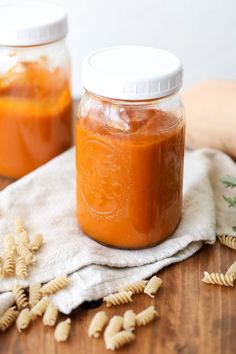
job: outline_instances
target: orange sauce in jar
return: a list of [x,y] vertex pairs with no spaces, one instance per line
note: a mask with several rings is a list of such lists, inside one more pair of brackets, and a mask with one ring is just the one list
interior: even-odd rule
[[[174,232],[181,218],[182,204],[183,159],[184,149],[184,121],[170,113],[166,113],[156,109],[131,109],[123,106],[122,112],[124,124],[126,119],[129,126],[127,131],[109,125],[109,119],[107,120],[96,109],[84,111],[77,121],[76,126],[77,192],[77,217],[82,230],[94,239],[105,244],[121,248],[143,248],[157,244]],[[109,107],[106,108],[102,111],[109,111]],[[105,108],[105,102],[101,103]]]
[[49,70],[46,64],[34,62],[21,62],[11,69],[4,75],[0,76],[0,175],[7,176],[13,178],[19,178],[45,163],[68,148],[72,145],[72,103],[69,80],[61,68],[57,68]]

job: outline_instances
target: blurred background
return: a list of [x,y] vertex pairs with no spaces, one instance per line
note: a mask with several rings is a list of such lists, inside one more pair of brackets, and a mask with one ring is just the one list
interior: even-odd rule
[[[200,79],[215,78],[236,79],[236,0],[230,0],[120,0],[49,0],[49,2],[60,4],[67,10],[69,21],[69,33],[67,37],[67,41],[72,57],[72,84],[74,97],[80,96],[83,91],[80,78],[80,70],[83,57],[98,48],[115,45],[129,44],[145,45],[159,47],[171,51],[180,57],[183,63],[185,71],[184,82],[184,89]],[[0,0],[0,5],[18,3],[22,0]]]

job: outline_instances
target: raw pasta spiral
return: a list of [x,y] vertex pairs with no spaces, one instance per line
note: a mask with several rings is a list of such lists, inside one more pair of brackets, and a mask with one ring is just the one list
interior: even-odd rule
[[9,252],[13,251],[14,252],[16,246],[15,244],[15,240],[13,235],[12,234],[8,234],[4,237],[3,241],[4,247],[5,252]]
[[236,250],[236,236],[235,236],[224,234],[220,235],[218,235],[218,240],[219,238],[220,243],[226,246],[235,250]]
[[57,320],[58,314],[58,310],[56,306],[52,303],[49,303],[49,304],[44,314],[43,318],[43,322],[44,326],[54,326]]
[[106,349],[109,349],[113,351],[131,342],[135,339],[135,335],[130,331],[126,330],[123,330],[111,337],[109,339],[105,344],[106,345]]
[[12,290],[18,310],[20,311],[25,308],[28,307],[28,300],[23,288],[17,283],[15,283]]
[[133,295],[132,291],[122,291],[117,293],[111,294],[103,298],[103,299],[106,303],[107,308],[108,307],[115,306],[127,303],[132,302],[132,295]]
[[15,270],[16,274],[19,278],[24,279],[28,276],[28,272],[26,263],[24,258],[22,257],[18,257],[16,260]]
[[17,248],[18,255],[24,258],[26,262],[27,265],[34,263],[35,263],[35,258],[33,254],[28,248],[25,244],[21,243],[23,244],[19,244]]
[[17,311],[15,306],[12,306],[4,312],[4,313],[0,318],[0,330],[3,331],[4,331],[10,327],[10,326],[15,320],[18,315],[19,312]]
[[11,251],[9,251],[5,253],[3,261],[3,275],[6,277],[10,277],[14,275],[15,273],[15,264],[14,253]]
[[69,281],[65,274],[56,278],[44,285],[42,287],[40,291],[41,291],[42,295],[51,295],[64,288],[68,286],[69,285]]
[[105,330],[104,335],[105,342],[109,340],[109,338],[113,336],[117,333],[122,329],[124,320],[122,316],[113,316],[110,321],[108,325]]
[[208,284],[215,284],[223,286],[229,286],[233,287],[235,278],[234,275],[227,275],[216,273],[209,273],[205,271],[204,274],[204,278],[203,276],[202,281]]
[[29,309],[28,308],[24,308],[20,313],[16,321],[16,326],[19,332],[20,332],[24,329],[26,329],[29,325],[31,321],[32,317],[32,315]]
[[36,234],[33,239],[29,244],[29,249],[34,252],[38,251],[42,245],[43,243],[43,235],[41,234]]
[[63,342],[67,340],[69,336],[71,327],[71,321],[69,318],[57,324],[54,334],[55,340],[59,342]]
[[126,330],[131,330],[131,331],[135,329],[136,319],[136,315],[133,310],[129,310],[124,313],[124,319],[123,328]]
[[152,298],[154,298],[154,296],[158,290],[161,286],[162,284],[162,280],[156,276],[153,276],[148,282],[144,290],[145,295],[146,294]]
[[20,233],[26,231],[25,225],[24,222],[21,217],[17,217],[14,222],[14,228],[16,233]]
[[129,284],[123,285],[118,289],[121,291],[132,291],[133,294],[137,294],[142,293],[148,282],[147,280],[142,280]]
[[50,302],[48,297],[44,296],[46,297],[41,298],[41,299],[31,310],[32,318],[34,319],[38,316],[42,317],[46,310]]
[[29,304],[30,308],[32,308],[38,303],[41,298],[41,291],[40,293],[41,284],[39,283],[31,283],[29,287]]
[[25,245],[28,245],[29,243],[29,237],[27,231],[24,231],[20,232],[19,244],[21,244],[21,243]]
[[225,274],[226,275],[233,275],[236,279],[236,262],[234,262],[229,268]]
[[136,322],[138,326],[144,326],[148,324],[152,321],[158,316],[158,312],[156,310],[154,306],[150,306],[144,310],[136,315]]
[[101,335],[100,334],[104,328],[108,321],[108,317],[104,311],[100,311],[96,313],[91,322],[88,329],[88,333],[89,337],[93,337],[97,338]]

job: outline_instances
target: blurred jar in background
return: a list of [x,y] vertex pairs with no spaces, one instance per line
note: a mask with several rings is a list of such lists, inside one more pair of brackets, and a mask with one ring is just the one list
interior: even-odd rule
[[7,176],[13,178],[19,178],[45,163],[68,148],[72,145],[72,102],[70,84],[70,66],[69,55],[64,40],[67,30],[67,20],[65,12],[62,8],[52,4],[37,2],[25,2],[15,5],[2,7],[0,11],[0,175]]

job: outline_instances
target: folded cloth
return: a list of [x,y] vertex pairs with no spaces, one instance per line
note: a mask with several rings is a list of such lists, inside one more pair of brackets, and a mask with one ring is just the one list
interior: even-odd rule
[[[222,197],[227,191],[220,180],[223,175],[236,175],[236,165],[227,155],[213,150],[207,150],[187,151],[185,155],[183,218],[175,233],[168,239],[159,245],[148,249],[140,250],[122,250],[106,247],[94,241],[83,234],[76,220],[75,213],[75,152],[73,148],[8,187],[0,193],[0,237],[2,241],[4,235],[13,231],[13,221],[17,215],[22,217],[31,236],[39,232],[45,236],[45,243],[37,254],[37,263],[30,268],[30,272],[27,279],[19,281],[25,288],[32,282],[46,282],[62,274],[67,274],[71,280],[70,285],[53,296],[53,300],[61,312],[68,314],[85,300],[95,300],[117,290],[121,284],[133,282],[150,276],[164,267],[188,258],[201,248],[203,243],[215,243],[216,232],[233,234],[231,225],[235,224],[235,210],[229,208]],[[13,302],[11,291],[14,279],[1,279],[0,286],[0,312]],[[3,242],[0,242],[0,254],[3,254]]]

